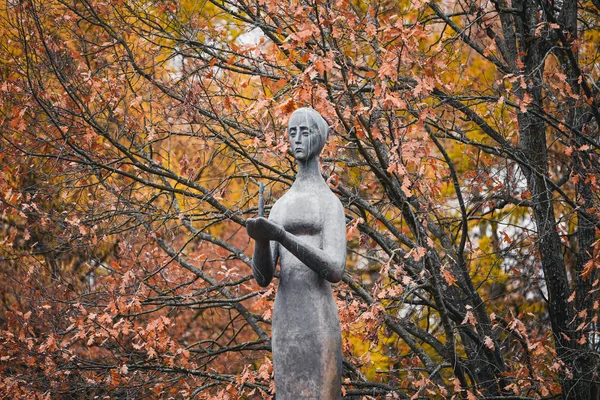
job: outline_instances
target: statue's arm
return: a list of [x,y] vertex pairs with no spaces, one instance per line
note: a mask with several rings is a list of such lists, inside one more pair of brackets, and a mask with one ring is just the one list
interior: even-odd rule
[[346,260],[346,235],[344,211],[342,205],[336,198],[334,203],[325,217],[323,227],[323,250],[308,244],[298,237],[284,230],[281,234],[281,237],[276,240],[304,264],[327,280],[333,283],[339,282],[343,276]]
[[255,240],[255,246],[252,261],[252,270],[254,278],[261,287],[265,287],[269,285],[272,280],[279,256],[279,244],[276,240],[276,237],[280,236],[283,229],[277,222],[279,210],[277,202],[272,209],[268,220],[263,217],[255,218],[251,218],[246,221],[246,227],[248,235]]
[[278,257],[278,242],[267,240],[256,240],[255,245],[252,262],[252,269],[253,275],[257,282],[262,287],[267,287],[272,280]]
[[[247,232],[256,242],[252,265],[254,277],[261,286],[267,286],[272,279],[278,256],[278,242],[303,263],[325,279],[333,283],[339,282],[342,278],[344,272],[346,260],[346,236],[344,212],[343,207],[336,197],[327,208],[328,212],[324,215],[323,226],[323,250],[308,244],[302,239],[287,231],[275,221],[263,218],[247,219]],[[273,208],[271,216],[276,212],[276,207]]]

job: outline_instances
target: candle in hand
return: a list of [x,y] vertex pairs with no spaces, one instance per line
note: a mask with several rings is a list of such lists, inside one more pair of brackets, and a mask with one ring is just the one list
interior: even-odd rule
[[264,185],[265,184],[261,183],[259,185],[259,196],[258,213],[258,217],[264,217]]

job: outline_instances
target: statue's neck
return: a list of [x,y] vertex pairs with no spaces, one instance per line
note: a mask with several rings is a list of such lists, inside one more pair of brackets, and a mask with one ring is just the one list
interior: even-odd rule
[[296,178],[294,185],[318,185],[324,181],[320,171],[320,167],[318,157],[313,157],[309,159],[304,161],[298,161],[298,170]]

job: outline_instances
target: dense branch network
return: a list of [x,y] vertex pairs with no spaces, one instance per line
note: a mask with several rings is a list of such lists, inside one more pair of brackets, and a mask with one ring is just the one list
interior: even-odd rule
[[[170,389],[185,396],[272,395],[269,332],[274,288],[260,289],[250,279],[249,241],[243,232],[246,219],[257,214],[258,182],[266,183],[268,206],[292,184],[295,167],[283,134],[288,115],[299,106],[312,105],[328,120],[334,136],[325,149],[322,173],[345,207],[349,242],[348,272],[335,290],[344,333],[345,396],[540,398],[571,392],[566,398],[583,399],[598,387],[598,173],[598,67],[591,44],[598,33],[597,4],[553,4],[535,1],[402,5],[391,2],[307,1],[280,3],[211,0],[205,3],[165,1],[152,5],[136,1],[98,3],[60,0],[48,15],[40,1],[8,2],[0,14],[7,36],[2,41],[1,159],[7,166],[7,178],[2,178],[1,265],[4,276],[15,276],[5,285],[4,308],[22,329],[0,337],[9,362],[21,361],[6,376],[28,376],[38,393],[66,393],[77,384],[94,394],[166,395]],[[49,368],[26,372],[26,363],[48,355],[60,378],[48,382]],[[45,273],[37,275],[23,267],[23,259]],[[9,386],[25,392],[19,378]],[[36,305],[47,311],[27,314]]]

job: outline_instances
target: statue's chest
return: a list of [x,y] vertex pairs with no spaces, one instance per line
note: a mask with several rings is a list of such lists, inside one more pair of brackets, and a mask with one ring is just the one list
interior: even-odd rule
[[320,234],[322,230],[323,220],[322,204],[319,200],[318,194],[311,195],[307,194],[294,194],[286,198],[282,208],[283,210],[281,222],[285,229],[289,232],[296,235],[306,235],[311,236]]

